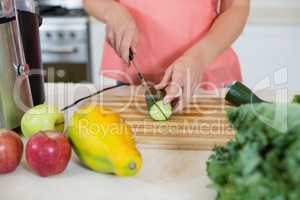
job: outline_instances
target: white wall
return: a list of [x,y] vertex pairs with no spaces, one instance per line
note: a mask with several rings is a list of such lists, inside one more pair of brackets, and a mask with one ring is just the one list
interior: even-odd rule
[[[300,33],[300,0],[252,0],[251,16],[247,27],[234,46],[241,60],[243,74],[245,83],[252,87],[254,87],[262,81],[267,79],[270,83],[270,87],[280,88],[286,87],[291,90],[296,90],[300,91],[300,81],[298,81],[298,74],[300,74],[300,63],[299,59],[300,55],[299,51],[300,39],[299,37]],[[277,80],[274,80],[276,76]]]
[[[300,53],[299,49],[300,45],[300,26],[286,25],[253,25],[249,24],[246,29],[234,46],[240,58],[245,83],[252,87],[258,84],[265,79],[269,79],[272,87],[287,87],[292,90],[300,90],[300,80],[299,76],[300,72]],[[275,75],[280,77],[280,82],[274,80]],[[283,71],[287,71],[286,75]],[[281,70],[280,73],[277,71]]]
[[272,6],[273,7],[292,7],[296,5],[299,5],[299,0],[251,0],[252,7],[253,6],[268,7]]
[[105,34],[105,26],[94,18],[90,18],[90,42],[92,62],[92,79],[93,83],[100,87],[115,85],[117,82],[111,79],[105,78],[99,75],[100,68],[102,59]]

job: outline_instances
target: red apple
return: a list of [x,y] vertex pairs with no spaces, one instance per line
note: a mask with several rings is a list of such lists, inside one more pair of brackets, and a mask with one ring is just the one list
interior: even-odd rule
[[21,139],[19,135],[16,133],[12,131],[4,129],[1,129],[0,132],[0,174],[8,173],[12,172],[16,169],[20,162],[22,157],[23,151],[23,144]]
[[39,175],[44,177],[53,175],[58,174],[63,172],[67,166],[71,156],[71,146],[69,143],[67,138],[61,133],[53,131],[41,131],[34,135],[30,138],[26,145],[26,159],[29,166],[34,171]]

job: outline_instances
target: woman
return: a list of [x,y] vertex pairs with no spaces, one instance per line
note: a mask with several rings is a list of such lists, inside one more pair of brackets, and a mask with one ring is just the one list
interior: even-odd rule
[[137,72],[133,67],[128,68],[129,60],[129,48],[133,49],[135,56],[135,61],[139,66],[146,79],[155,83],[157,89],[165,89],[167,94],[164,102],[170,102],[177,99],[178,101],[173,111],[181,111],[190,100],[196,88],[200,86],[207,89],[215,87],[221,87],[230,82],[241,79],[241,73],[238,58],[230,47],[241,33],[246,23],[249,12],[250,0],[132,0],[85,0],[84,4],[87,11],[92,15],[107,25],[106,30],[107,42],[105,46],[102,70],[102,74],[122,82],[134,84],[138,83],[136,76]]

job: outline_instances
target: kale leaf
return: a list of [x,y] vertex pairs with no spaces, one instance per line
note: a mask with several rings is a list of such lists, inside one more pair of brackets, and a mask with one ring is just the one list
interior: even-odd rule
[[232,126],[236,131],[235,138],[224,147],[215,147],[214,151],[207,163],[207,173],[213,184],[212,185],[218,192],[217,200],[300,200],[300,106],[294,103],[286,104],[277,104],[261,103],[259,104],[250,104],[229,110],[227,113],[228,118]]

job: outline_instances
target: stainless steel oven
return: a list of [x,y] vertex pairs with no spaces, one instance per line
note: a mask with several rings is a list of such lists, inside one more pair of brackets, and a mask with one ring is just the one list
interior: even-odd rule
[[52,0],[43,0],[39,2],[40,12],[43,18],[43,24],[40,29],[41,43],[42,59],[45,71],[45,81],[50,82],[91,82],[91,60],[89,42],[89,19],[81,6],[81,1],[73,0],[60,1]]
[[44,6],[51,6],[53,7],[58,6],[69,9],[82,9],[82,0],[38,0],[39,5]]

